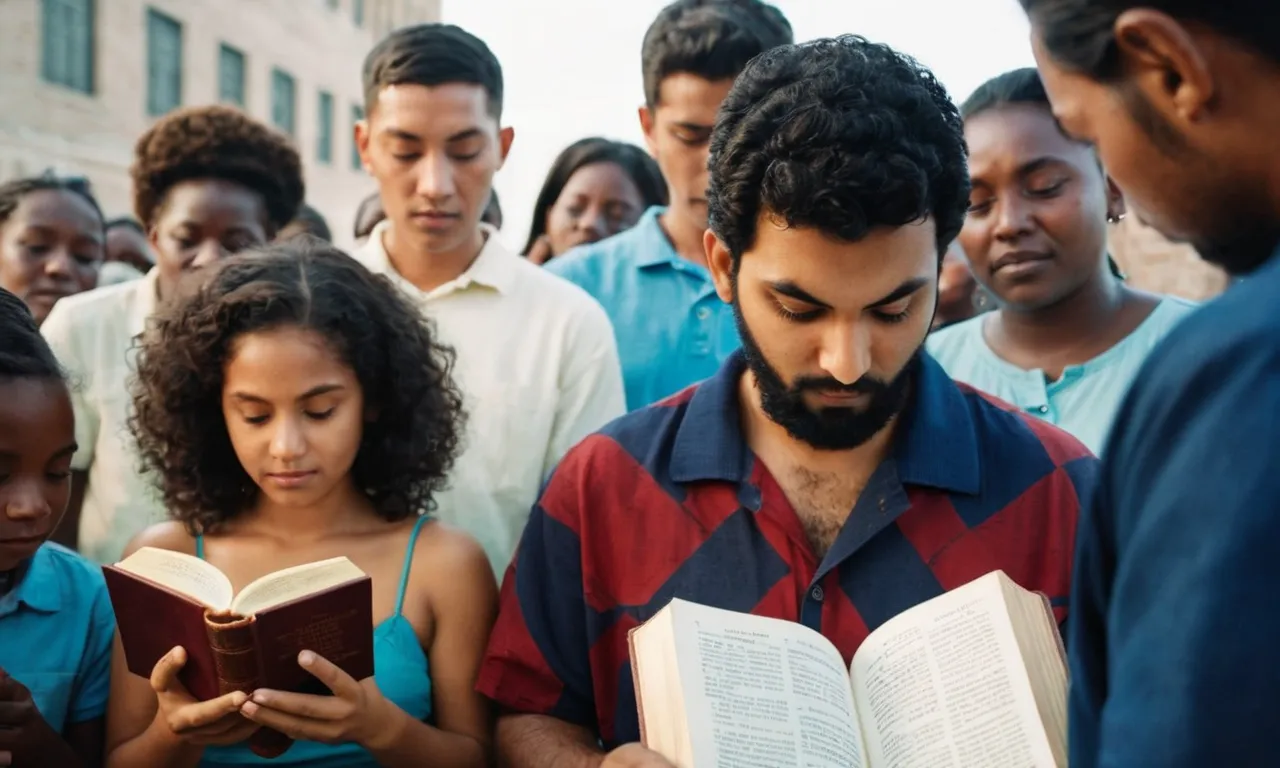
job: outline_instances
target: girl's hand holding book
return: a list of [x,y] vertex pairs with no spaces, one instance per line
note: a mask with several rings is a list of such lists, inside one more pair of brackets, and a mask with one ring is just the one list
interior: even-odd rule
[[237,691],[204,702],[196,701],[177,678],[186,661],[186,651],[180,646],[173,649],[159,660],[152,671],[150,681],[158,700],[157,718],[161,718],[176,737],[191,744],[203,746],[236,744],[249,738],[260,726],[240,715],[240,707],[249,699],[245,693]]
[[315,695],[264,689],[257,690],[239,709],[243,715],[259,725],[275,729],[297,740],[314,741],[327,744],[356,743],[370,749],[395,729],[397,708],[385,699],[371,676],[360,682],[328,660],[310,651],[299,653],[298,663],[332,691],[332,696]]

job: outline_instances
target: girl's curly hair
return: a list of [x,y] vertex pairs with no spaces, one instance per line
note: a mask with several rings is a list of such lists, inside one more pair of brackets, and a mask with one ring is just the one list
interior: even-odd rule
[[234,341],[244,334],[290,325],[310,329],[322,336],[357,376],[373,420],[366,423],[352,471],[356,485],[368,495],[381,516],[393,522],[434,508],[433,495],[443,488],[457,451],[463,421],[462,398],[451,377],[455,353],[437,341],[434,328],[386,277],[372,274],[346,254],[316,239],[303,237],[235,256],[211,268],[209,279],[156,315],[139,342],[137,372],[132,384],[135,409],[129,424],[138,442],[143,465],[157,476],[169,514],[195,533],[207,531],[251,507],[260,492],[234,453],[221,407],[225,368]]

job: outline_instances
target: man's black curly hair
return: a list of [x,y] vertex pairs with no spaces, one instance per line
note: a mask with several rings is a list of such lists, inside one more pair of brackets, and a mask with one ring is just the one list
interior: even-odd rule
[[759,213],[776,214],[791,227],[812,227],[847,241],[858,241],[876,227],[897,227],[934,218],[940,260],[963,224],[970,191],[962,121],[946,91],[930,72],[912,58],[858,36],[848,35],[771,49],[753,60],[738,78],[722,106],[710,143],[709,221],[711,229],[727,246],[736,264],[754,241]]
[[354,371],[373,419],[366,424],[352,471],[356,485],[367,494],[381,516],[392,521],[430,510],[456,455],[463,421],[461,396],[451,379],[454,352],[438,343],[433,327],[386,277],[374,275],[349,256],[315,238],[299,237],[227,259],[211,269],[211,275],[188,295],[160,311],[141,339],[133,391],[135,410],[130,423],[145,469],[156,474],[169,514],[195,532],[207,531],[250,508],[260,492],[233,451],[221,407],[224,372],[233,343],[244,334],[294,325],[317,332]]
[[269,235],[273,237],[293,219],[304,199],[305,187],[300,157],[289,139],[237,109],[219,104],[177,110],[165,115],[136,141],[134,161],[130,171],[133,185],[135,213],[147,229],[154,227],[169,190],[181,182],[199,179],[216,179],[240,184],[259,194],[265,205]]

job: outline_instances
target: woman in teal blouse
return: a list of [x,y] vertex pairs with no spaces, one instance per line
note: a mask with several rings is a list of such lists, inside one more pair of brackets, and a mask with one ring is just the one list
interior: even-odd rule
[[1108,252],[1108,226],[1125,216],[1124,198],[1105,173],[1091,147],[1066,136],[1056,122],[1036,70],[1020,69],[999,76],[982,85],[962,106],[973,187],[968,215],[959,239],[976,278],[997,303],[998,310],[943,329],[929,338],[928,349],[954,379],[974,386],[1069,431],[1096,453],[1100,452],[1118,404],[1152,348],[1193,305],[1180,299],[1151,295],[1126,286]]

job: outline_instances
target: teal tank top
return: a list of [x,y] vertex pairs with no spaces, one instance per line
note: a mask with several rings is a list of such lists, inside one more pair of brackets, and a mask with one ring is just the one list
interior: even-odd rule
[[[402,569],[394,613],[374,628],[374,644],[375,680],[383,695],[415,719],[424,720],[431,714],[432,702],[428,660],[409,621],[402,616],[402,608],[415,545],[421,528],[428,519],[425,515],[419,518],[411,534]],[[279,757],[267,759],[255,755],[246,744],[205,748],[199,768],[229,768],[233,766],[306,766],[310,768],[377,768],[378,764],[368,752],[357,744],[327,745],[315,742],[297,741]],[[203,560],[204,552],[202,535],[196,538],[196,555]]]

